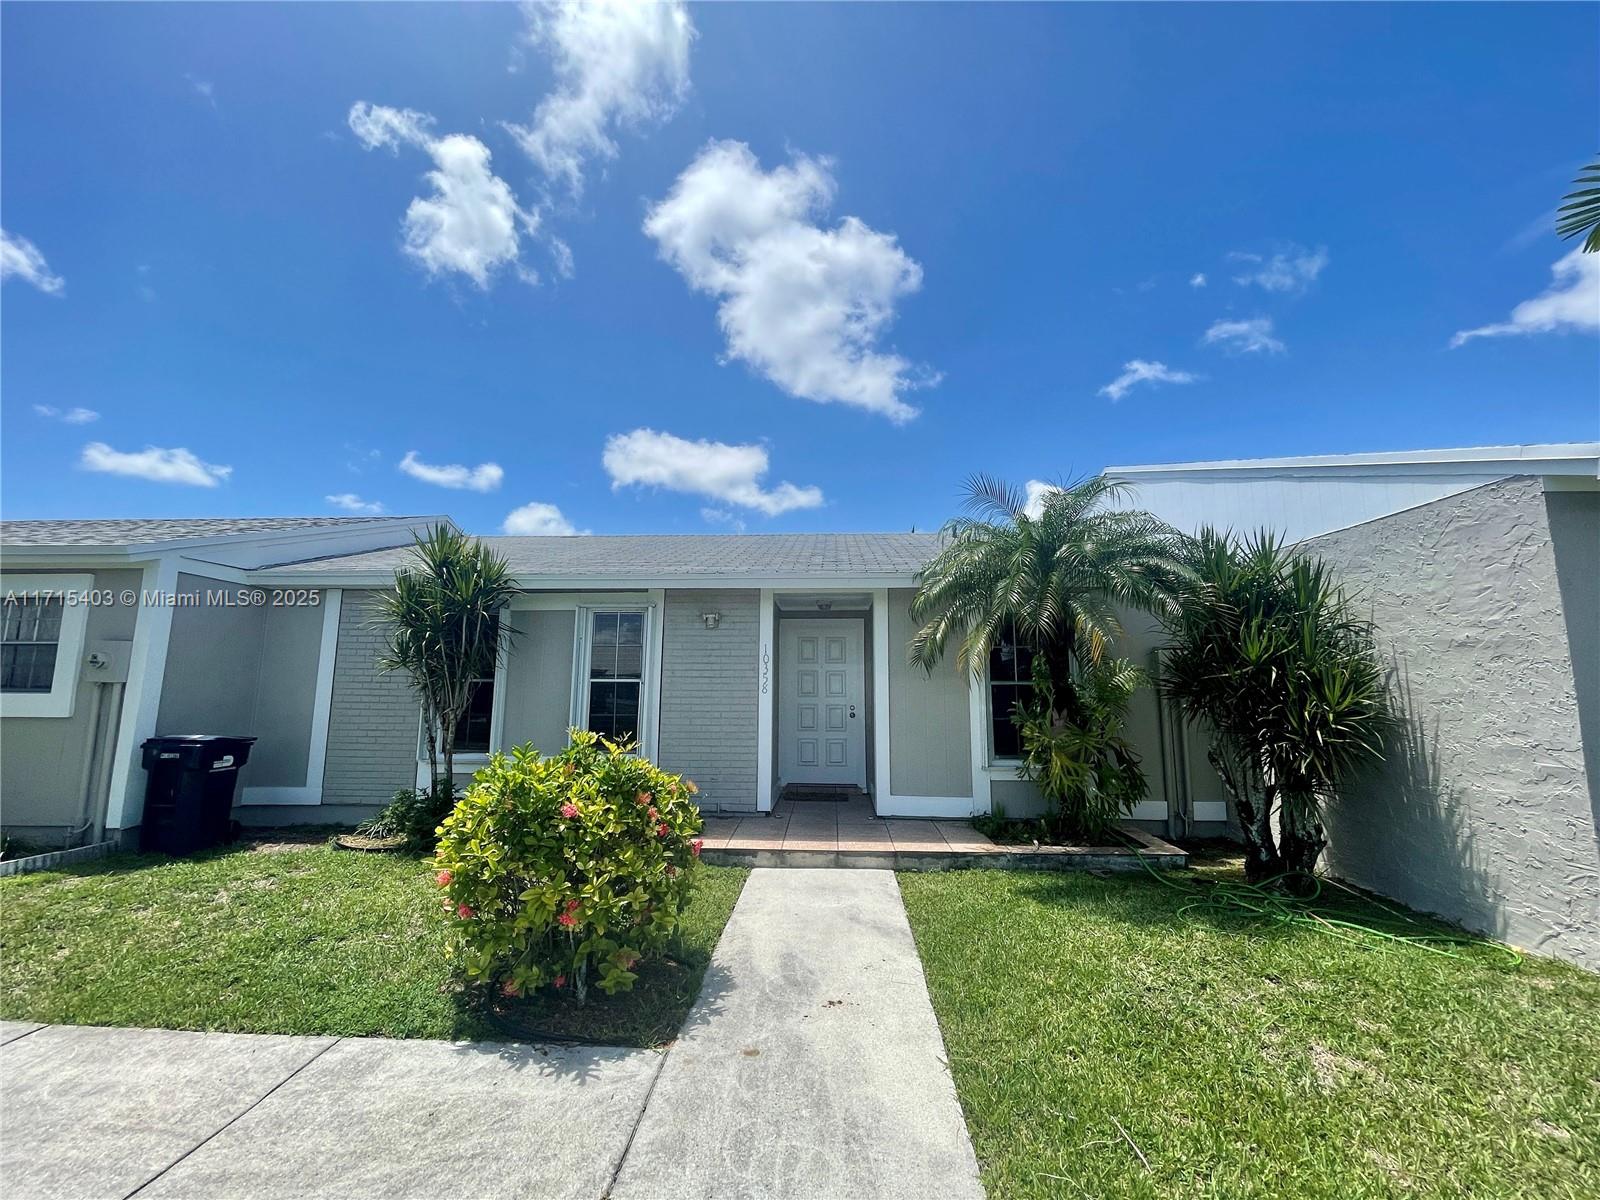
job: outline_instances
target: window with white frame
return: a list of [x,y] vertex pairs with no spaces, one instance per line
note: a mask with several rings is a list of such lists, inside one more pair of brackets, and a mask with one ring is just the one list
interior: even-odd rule
[[583,694],[585,728],[615,741],[640,741],[640,723],[644,697],[645,635],[646,613],[638,610],[609,611],[592,610],[589,615],[587,668]]
[[0,623],[0,690],[6,693],[49,694],[53,684],[65,602],[61,596],[45,597],[35,596],[25,597],[9,596],[4,601],[3,619]]
[[89,596],[94,582],[90,575],[21,575],[0,579],[0,706],[8,717],[68,717],[72,715],[87,625]]
[[493,714],[495,699],[495,680],[491,677],[474,680],[468,705],[457,724],[454,748],[459,754],[489,754],[491,747]]
[[1019,759],[1022,752],[1020,733],[1014,718],[1018,704],[1030,704],[1034,697],[1033,668],[1034,651],[1028,639],[1019,637],[1013,623],[1008,620],[991,646],[988,671],[990,744],[991,760]]

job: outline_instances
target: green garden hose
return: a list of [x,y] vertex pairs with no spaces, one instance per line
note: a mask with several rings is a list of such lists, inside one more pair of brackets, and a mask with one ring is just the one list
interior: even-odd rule
[[1385,911],[1402,921],[1427,929],[1426,924],[1402,910],[1385,905],[1337,881],[1311,875],[1309,895],[1294,898],[1271,887],[1289,876],[1280,876],[1258,883],[1189,879],[1182,882],[1154,869],[1142,854],[1139,862],[1162,885],[1195,897],[1177,910],[1181,918],[1202,910],[1252,918],[1272,925],[1310,929],[1367,949],[1411,947],[1444,957],[1469,962],[1480,961],[1447,947],[1491,948],[1511,968],[1521,967],[1523,956],[1512,948],[1485,938],[1439,932],[1397,933],[1352,920],[1316,906],[1326,883]]

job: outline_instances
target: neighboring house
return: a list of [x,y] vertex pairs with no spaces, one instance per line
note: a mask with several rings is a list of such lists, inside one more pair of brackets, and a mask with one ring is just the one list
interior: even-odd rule
[[[1021,813],[1037,798],[1016,775],[1016,738],[1008,717],[1020,688],[1011,646],[996,651],[991,681],[973,682],[951,662],[930,676],[906,663],[916,576],[939,542],[932,533],[491,538],[525,591],[502,616],[511,648],[495,678],[484,680],[459,731],[457,769],[469,774],[496,748],[529,743],[548,753],[564,747],[570,726],[637,738],[644,753],[699,783],[701,806],[713,811],[768,811],[787,784],[827,785],[869,792],[880,815],[966,817],[1000,804]],[[241,776],[238,816],[250,825],[358,820],[427,776],[418,705],[404,676],[378,669],[383,634],[372,626],[371,599],[409,559],[415,519],[260,523],[273,532],[244,521],[228,536],[204,522],[8,522],[2,531],[9,624],[2,724],[4,825],[34,841],[87,836],[98,826],[126,839],[139,823],[143,788],[137,746],[154,733],[243,733],[259,739]],[[177,603],[56,606],[44,622],[25,589],[177,592]],[[1168,783],[1155,762],[1153,797],[1134,816],[1165,823]],[[1151,746],[1161,740],[1161,714],[1146,695],[1134,721]],[[46,645],[53,670],[23,670]]]
[[[1592,444],[1110,469],[1138,486],[1134,501],[1180,526],[1274,527],[1336,562],[1370,603],[1408,693],[1413,749],[1331,815],[1331,866],[1344,877],[1508,938],[1570,957],[1600,962],[1600,853],[1596,847],[1600,697],[1600,447]],[[1037,791],[1018,777],[1011,705],[1027,687],[1012,646],[999,645],[979,680],[947,661],[930,675],[906,664],[916,577],[939,544],[935,534],[492,537],[524,592],[502,617],[511,648],[495,678],[484,681],[460,730],[458,767],[468,773],[494,749],[529,743],[548,753],[564,747],[570,726],[637,736],[644,754],[697,780],[708,811],[767,811],[791,783],[863,789],[881,815],[957,817],[1038,811]],[[0,823],[32,841],[130,839],[141,818],[140,742],[157,732],[240,733],[259,738],[241,778],[238,817],[253,825],[357,821],[426,775],[419,708],[403,676],[381,672],[369,601],[408,560],[413,533],[439,517],[215,521],[10,521],[0,528],[6,616],[0,731]],[[1186,728],[1144,691],[1129,720],[1152,790],[1132,816],[1179,833],[1224,832],[1228,811],[1199,730]],[[1149,619],[1130,619],[1126,655],[1154,667],[1160,635]],[[112,603],[43,607],[27,590],[91,591]]]
[[[1328,868],[1344,879],[1523,946],[1600,967],[1600,442],[1114,468],[1107,472],[1136,486],[1135,502],[1190,533],[1203,524],[1245,531],[1267,526],[1333,563],[1376,623],[1383,652],[1392,659],[1406,733],[1381,770],[1371,773],[1329,812]],[[1215,781],[1200,771],[1194,794],[1211,797]]]

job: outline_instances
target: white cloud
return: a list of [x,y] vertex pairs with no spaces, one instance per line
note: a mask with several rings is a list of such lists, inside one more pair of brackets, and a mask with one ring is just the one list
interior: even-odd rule
[[772,517],[791,510],[819,507],[825,498],[816,486],[798,487],[785,481],[766,491],[759,485],[769,466],[767,450],[759,444],[733,445],[703,440],[689,441],[667,433],[642,428],[608,438],[602,460],[614,490],[631,485],[658,486],[756,510]]
[[53,295],[62,294],[65,286],[64,279],[52,273],[43,255],[31,241],[0,229],[0,280],[15,277],[24,280],[43,292]]
[[325,501],[331,505],[352,513],[376,515],[384,512],[384,506],[381,502],[365,500],[355,493],[340,493],[325,496]]
[[619,153],[610,131],[619,127],[667,119],[675,112],[689,88],[689,48],[696,33],[685,5],[677,0],[657,3],[617,0],[583,3],[543,0],[523,6],[528,24],[526,39],[532,45],[548,48],[556,81],[555,90],[539,104],[529,125],[506,125],[523,149],[548,178],[562,181],[574,196],[582,191],[584,166],[588,160],[613,158]]
[[703,520],[710,524],[719,524],[726,525],[738,533],[743,533],[746,529],[745,521],[729,510],[706,506],[699,510]]
[[395,154],[405,144],[428,152],[436,167],[425,175],[434,190],[430,196],[413,198],[402,221],[405,251],[433,276],[455,271],[470,278],[480,289],[486,289],[499,268],[510,267],[527,282],[536,282],[538,276],[521,262],[521,237],[537,233],[539,214],[520,207],[509,185],[490,170],[491,151],[477,138],[459,133],[436,138],[429,132],[434,119],[426,114],[360,102],[353,105],[346,119],[351,130],[366,149],[384,148]]
[[488,462],[472,467],[458,464],[434,465],[422,462],[415,451],[409,451],[397,466],[399,470],[420,481],[446,488],[484,492],[496,490],[503,480],[504,470],[496,463]]
[[1048,493],[1060,490],[1056,485],[1041,480],[1028,480],[1025,486],[1026,492],[1024,511],[1031,518],[1037,519],[1043,514],[1044,499]]
[[138,478],[153,482],[205,487],[214,487],[231,476],[232,467],[205,463],[187,449],[148,447],[138,452],[120,452],[102,442],[91,442],[84,447],[79,464],[86,470]]
[[1281,353],[1286,352],[1286,344],[1273,335],[1274,326],[1271,317],[1259,316],[1254,318],[1237,320],[1219,319],[1208,328],[1201,341],[1208,345],[1217,345],[1232,353],[1254,353],[1258,352]]
[[33,409],[39,415],[68,424],[78,425],[91,423],[99,419],[100,415],[97,411],[82,407],[75,407],[64,410],[49,405],[34,404]]
[[1189,286],[1192,288],[1203,288],[1208,284],[1207,276],[1203,273],[1196,272],[1189,280]]
[[185,73],[185,77],[197,95],[204,99],[214,110],[219,109],[215,97],[215,88],[212,82],[200,79],[193,75]]
[[828,161],[798,155],[792,164],[766,172],[743,142],[712,142],[678,178],[667,198],[652,208],[643,227],[663,256],[693,288],[720,298],[719,318],[730,358],[745,361],[791,395],[818,402],[849,404],[905,422],[918,412],[901,398],[908,389],[938,382],[898,355],[877,350],[877,340],[893,320],[898,299],[919,289],[923,272],[890,235],[873,230],[852,216],[830,230],[813,223],[834,198],[835,184]]
[[1238,252],[1229,255],[1230,260],[1243,264],[1243,273],[1234,277],[1236,283],[1243,285],[1257,285],[1270,292],[1297,293],[1306,290],[1318,277],[1328,264],[1329,256],[1325,246],[1311,250],[1292,244],[1286,249],[1267,257],[1258,254]]
[[1586,253],[1580,248],[1576,248],[1552,265],[1553,282],[1545,293],[1515,306],[1508,321],[1458,332],[1451,338],[1450,347],[1455,348],[1475,338],[1571,331],[1590,332],[1600,331],[1600,253]]
[[505,534],[517,536],[571,536],[588,533],[577,530],[555,505],[538,502],[531,502],[512,511],[505,519],[502,529]]
[[1141,382],[1186,384],[1196,382],[1199,376],[1186,371],[1171,369],[1159,361],[1132,360],[1124,364],[1123,373],[1111,382],[1099,389],[1099,394],[1108,396],[1115,402],[1119,401],[1129,390]]

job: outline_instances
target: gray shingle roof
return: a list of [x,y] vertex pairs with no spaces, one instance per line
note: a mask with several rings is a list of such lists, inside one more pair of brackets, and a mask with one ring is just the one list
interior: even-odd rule
[[343,517],[330,515],[303,517],[74,520],[15,520],[0,522],[0,546],[77,546],[94,547],[133,545],[331,526],[338,526],[397,520],[392,517]]
[[[506,556],[517,579],[525,582],[541,578],[661,578],[701,576],[807,578],[910,577],[920,570],[938,549],[940,535],[929,533],[842,533],[830,534],[573,536],[569,537],[491,537],[484,539]],[[391,573],[411,559],[407,546],[315,560],[289,566],[295,574]]]

